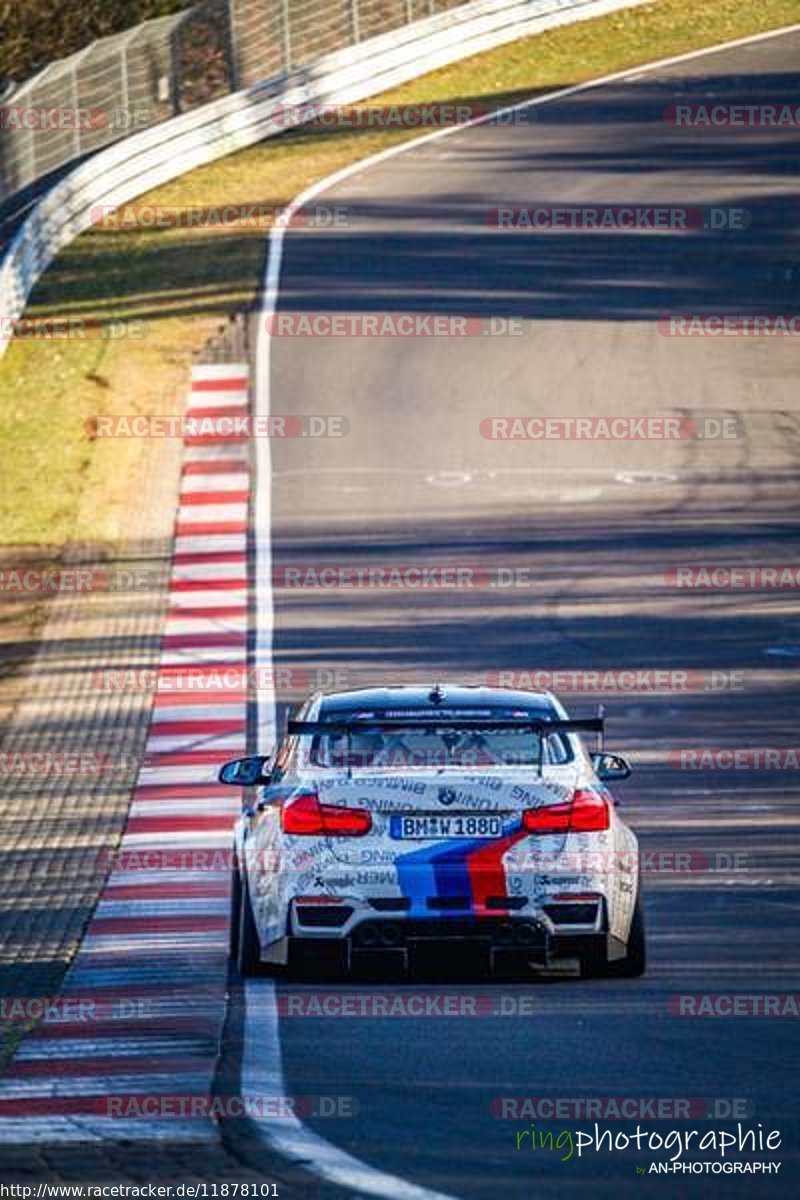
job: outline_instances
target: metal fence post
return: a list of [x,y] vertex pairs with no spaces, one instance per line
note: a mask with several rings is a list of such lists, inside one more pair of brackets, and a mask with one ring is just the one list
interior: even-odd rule
[[239,37],[236,20],[236,7],[235,0],[225,0],[224,6],[225,16],[225,42],[230,84],[229,91],[234,92],[240,90],[240,65],[238,61],[238,55]]
[[[93,40],[89,45],[71,57],[70,78],[71,82],[73,106],[75,114],[75,131],[74,148],[76,156],[80,156],[83,152],[84,144],[81,125],[79,118],[80,100],[80,85],[79,72],[84,59],[90,55],[97,43]],[[92,127],[90,116],[89,131]]]
[[291,69],[291,33],[289,7],[289,0],[282,0],[283,35],[284,57],[284,69],[287,74]]
[[179,115],[182,110],[183,82],[181,69],[182,57],[182,46],[183,20],[171,28],[168,45],[169,53],[169,100],[173,115]]
[[79,111],[79,98],[77,68],[77,62],[73,64],[70,74],[71,82],[73,114],[75,123],[74,132],[74,153],[76,157],[80,157],[82,146]]
[[125,115],[122,118],[126,132],[130,131],[132,124],[135,133],[135,124],[132,119],[132,114],[130,108],[130,99],[128,69],[127,44],[127,38],[123,43],[121,50],[120,72],[122,87],[122,108]]
[[[13,150],[9,153],[9,165],[13,164],[14,176],[14,190],[19,190],[35,180],[39,174],[36,149],[36,131],[32,128],[14,130]],[[51,63],[34,76],[12,94],[16,104],[24,103],[23,96],[27,97],[27,103],[30,108],[37,108],[38,89],[54,69],[55,64]]]

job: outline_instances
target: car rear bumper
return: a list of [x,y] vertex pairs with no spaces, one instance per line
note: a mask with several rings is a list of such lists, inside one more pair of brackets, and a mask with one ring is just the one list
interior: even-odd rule
[[279,960],[285,961],[291,945],[307,948],[309,952],[325,952],[325,947],[347,967],[387,960],[406,970],[412,961],[446,959],[483,961],[492,971],[513,970],[525,967],[557,968],[560,962],[598,958],[606,954],[618,955],[610,945],[605,900],[599,897],[589,920],[574,920],[590,916],[585,912],[571,912],[569,923],[560,922],[550,903],[528,904],[511,911],[479,915],[439,911],[422,917],[405,912],[398,901],[386,908],[384,902],[347,900],[339,904],[306,904],[291,902],[287,937]]
[[290,902],[287,932],[292,936],[350,939],[357,944],[369,945],[376,938],[435,938],[439,940],[488,939],[522,940],[534,929],[551,938],[604,933],[608,927],[607,898],[600,892],[595,892],[592,899],[574,902],[549,896],[534,898],[523,896],[497,897],[497,902],[476,912],[467,897],[430,897],[425,909],[413,908],[410,901],[400,896],[384,896],[368,898],[343,897],[335,900],[324,895],[296,898]]
[[592,968],[623,956],[625,949],[607,934],[592,933],[565,939],[551,936],[543,929],[529,926],[512,932],[500,928],[495,933],[483,930],[471,937],[464,929],[456,937],[448,927],[443,929],[436,923],[425,929],[417,929],[409,925],[392,929],[370,930],[367,935],[350,938],[321,938],[291,937],[284,940],[281,961],[297,966],[358,973],[373,970],[406,973],[422,969],[423,973],[447,974],[451,970],[488,971],[494,975],[512,975],[534,971],[576,974],[585,968]]

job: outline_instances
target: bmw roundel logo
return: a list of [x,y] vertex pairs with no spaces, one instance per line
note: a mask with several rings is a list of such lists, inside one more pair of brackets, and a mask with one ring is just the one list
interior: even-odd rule
[[438,792],[438,801],[444,805],[450,805],[456,800],[456,792],[451,788],[440,788]]

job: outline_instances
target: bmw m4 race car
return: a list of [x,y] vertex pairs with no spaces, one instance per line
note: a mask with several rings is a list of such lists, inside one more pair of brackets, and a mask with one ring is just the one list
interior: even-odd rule
[[624,758],[601,751],[588,753],[578,735],[603,732],[603,717],[572,721],[553,694],[478,687],[395,687],[313,695],[300,709],[272,758],[257,756],[228,762],[220,772],[221,782],[259,789],[235,825],[231,949],[244,976],[271,964],[302,974],[380,965],[406,970],[427,955],[460,960],[474,955],[497,974],[559,970],[572,973],[640,976],[645,968],[645,940],[636,838],[620,817],[605,783],[631,773]]

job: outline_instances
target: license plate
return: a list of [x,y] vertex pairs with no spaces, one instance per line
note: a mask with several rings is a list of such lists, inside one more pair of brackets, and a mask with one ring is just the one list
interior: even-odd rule
[[480,816],[456,814],[420,816],[392,815],[390,825],[390,835],[395,840],[424,840],[458,838],[491,839],[500,837],[502,833],[502,819],[498,816]]

